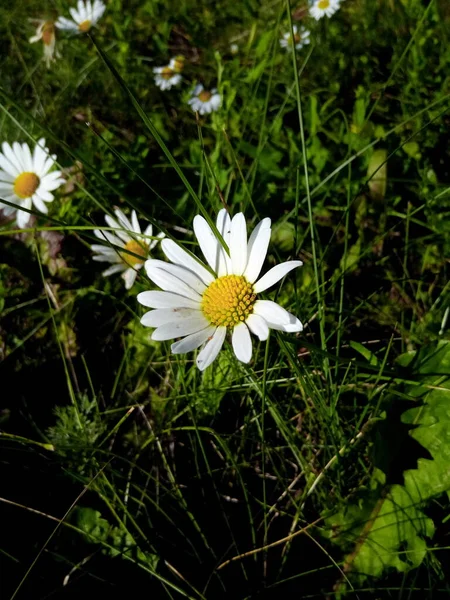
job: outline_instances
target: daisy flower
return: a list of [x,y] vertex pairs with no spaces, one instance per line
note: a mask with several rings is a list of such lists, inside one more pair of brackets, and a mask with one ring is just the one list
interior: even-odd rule
[[324,16],[331,17],[340,7],[340,0],[315,0],[312,7],[310,9],[310,13],[313,18],[317,20],[321,19]]
[[164,291],[146,291],[138,294],[137,299],[144,306],[153,309],[142,316],[141,323],[145,326],[156,328],[151,335],[153,340],[183,339],[172,344],[171,349],[174,354],[189,352],[204,345],[197,357],[196,364],[202,372],[214,361],[223,345],[227,332],[231,333],[232,346],[237,359],[247,364],[251,359],[252,351],[251,331],[262,341],[267,340],[270,328],[286,332],[302,332],[302,325],[298,319],[275,302],[257,299],[257,295],[275,284],[293,269],[302,265],[301,260],[289,261],[276,266],[258,279],[267,251],[271,233],[271,222],[268,217],[259,222],[247,242],[247,229],[244,215],[238,212],[232,220],[223,208],[217,216],[217,228],[230,250],[230,256],[224,249],[204,218],[198,214],[194,220],[194,231],[209,268],[192,256],[170,239],[164,239],[161,243],[162,250],[171,263],[150,259],[145,264],[148,277]]
[[174,58],[167,66],[161,67],[156,67],[152,69],[155,74],[155,82],[158,87],[162,90],[168,90],[177,85],[181,82],[182,78],[181,74],[175,70],[173,64]]
[[49,150],[45,146],[45,139],[41,138],[37,143],[32,154],[28,144],[15,142],[11,146],[4,141],[0,155],[0,199],[16,204],[17,208],[7,205],[3,205],[3,211],[5,215],[10,215],[17,209],[17,222],[20,228],[25,227],[31,215],[20,208],[31,209],[33,204],[37,210],[45,214],[48,212],[46,204],[53,201],[54,197],[52,192],[65,183],[60,170],[51,171],[56,161],[56,155],[49,155]]
[[192,92],[191,97],[188,101],[188,103],[191,107],[193,111],[197,112],[201,115],[208,114],[219,109],[221,102],[221,97],[219,93],[217,93],[217,89],[213,89],[209,91],[204,89],[203,85],[198,84]]
[[73,20],[60,16],[56,22],[56,26],[61,29],[74,33],[84,33],[89,31],[91,27],[95,26],[103,14],[107,6],[100,0],[78,0],[76,9],[72,8],[68,9]]
[[56,40],[55,33],[55,24],[53,21],[39,20],[35,35],[28,39],[31,44],[42,40],[44,48],[44,58],[47,68],[49,68],[51,63],[59,54],[55,49]]
[[112,232],[104,230],[93,230],[96,237],[103,241],[103,245],[95,244],[90,247],[94,252],[93,261],[113,263],[110,267],[103,272],[103,276],[108,276],[121,271],[126,289],[130,289],[135,282],[138,270],[141,269],[150,252],[164,235],[160,233],[155,240],[149,240],[153,235],[153,229],[151,223],[142,234],[140,225],[135,211],[133,210],[131,216],[131,222],[119,208],[114,211],[116,219],[105,214],[106,224],[116,231]]
[[310,32],[303,27],[299,30],[297,26],[293,24],[293,39],[290,31],[285,33],[280,41],[280,46],[291,52],[294,43],[295,50],[299,50],[305,45],[310,44]]

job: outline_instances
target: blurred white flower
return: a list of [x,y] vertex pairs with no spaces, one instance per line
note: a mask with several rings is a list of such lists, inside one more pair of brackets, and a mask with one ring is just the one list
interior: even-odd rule
[[294,45],[296,50],[300,50],[304,46],[310,43],[310,32],[303,27],[299,28],[294,24],[292,28],[293,32],[293,39],[290,31],[285,33],[280,41],[280,46],[291,52]]
[[83,33],[87,32],[96,25],[106,9],[106,5],[100,0],[78,0],[77,4],[77,8],[70,8],[69,11],[73,20],[60,16],[56,22],[56,26],[60,29],[75,33]]
[[38,24],[35,35],[29,38],[29,43],[35,43],[42,40],[44,51],[44,58],[47,68],[50,68],[50,63],[55,60],[55,58],[60,56],[56,49],[55,23],[53,21],[45,20],[37,20]]
[[10,215],[17,211],[16,219],[20,228],[25,227],[31,215],[20,208],[31,210],[33,204],[37,210],[45,214],[49,211],[45,203],[53,202],[54,197],[52,192],[65,183],[60,170],[51,171],[55,164],[56,156],[50,154],[48,149],[45,145],[45,139],[41,138],[37,143],[32,154],[28,144],[15,142],[11,145],[4,141],[0,155],[0,198],[16,205],[16,208],[3,203],[2,209],[5,215]]
[[118,207],[114,212],[117,220],[105,214],[105,220],[108,226],[114,229],[114,232],[103,230],[93,230],[96,237],[103,241],[104,245],[94,244],[90,247],[94,252],[93,261],[113,263],[111,267],[102,272],[105,277],[121,271],[126,289],[130,289],[134,283],[139,269],[141,269],[150,252],[164,235],[160,233],[155,240],[148,239],[153,236],[153,228],[151,224],[142,232],[135,210],[131,215],[131,222]]
[[325,16],[330,17],[340,8],[340,0],[315,0],[310,10],[310,14],[314,19],[318,20]]
[[213,89],[209,91],[204,89],[203,85],[198,84],[192,92],[191,97],[188,101],[188,103],[191,107],[193,111],[197,112],[201,115],[208,114],[219,109],[221,104],[221,97],[217,90]]
[[275,302],[257,299],[257,295],[274,285],[292,270],[302,265],[302,261],[289,261],[273,267],[263,277],[258,278],[266,256],[271,234],[271,222],[269,218],[263,219],[256,227],[248,240],[246,223],[243,213],[237,213],[232,220],[224,208],[218,214],[216,225],[231,254],[226,252],[205,219],[198,214],[194,220],[194,231],[203,254],[208,264],[208,268],[170,239],[164,239],[160,245],[170,263],[152,259],[146,261],[145,266],[148,277],[164,291],[152,290],[138,294],[138,301],[144,306],[153,309],[142,316],[141,322],[144,326],[153,327],[152,339],[161,341],[177,338],[183,338],[172,344],[171,349],[174,354],[189,352],[203,345],[196,362],[199,369],[204,370],[214,361],[223,345],[227,332],[232,334],[232,346],[237,359],[248,364],[252,355],[252,345],[251,332],[262,341],[267,340],[270,328],[286,332],[300,332],[303,327],[298,319]]
[[177,73],[172,66],[172,61],[167,66],[161,67],[157,67],[153,68],[155,75],[155,82],[158,87],[162,90],[168,90],[177,85],[181,82],[182,78],[181,74]]

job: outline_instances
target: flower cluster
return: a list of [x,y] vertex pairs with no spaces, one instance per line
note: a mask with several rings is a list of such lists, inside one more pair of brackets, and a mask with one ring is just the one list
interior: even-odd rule
[[[280,42],[280,46],[288,51],[299,50],[310,43],[310,32],[304,27],[299,28],[297,25],[292,25],[292,31],[284,33]],[[311,7],[309,9],[310,16],[316,20],[319,20],[325,16],[330,18],[340,7],[341,0],[313,0]]]

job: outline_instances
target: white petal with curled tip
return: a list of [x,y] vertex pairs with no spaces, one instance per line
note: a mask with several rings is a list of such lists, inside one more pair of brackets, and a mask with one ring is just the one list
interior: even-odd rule
[[161,241],[161,247],[164,253],[169,260],[174,263],[183,266],[197,274],[206,285],[210,285],[215,279],[213,275],[198,261],[190,255],[188,253],[172,240],[166,238]]
[[265,319],[259,315],[253,313],[248,316],[246,320],[246,324],[252,333],[258,337],[261,342],[267,340],[269,333],[269,327]]
[[125,287],[128,291],[129,288],[130,290],[133,285],[135,281],[137,276],[137,272],[136,270],[132,268],[128,268],[123,274],[122,276],[125,282]]
[[217,328],[211,339],[207,342],[205,346],[200,352],[197,357],[196,363],[199,370],[203,371],[214,361],[221,349],[225,339],[227,328],[225,327],[217,327]]
[[219,242],[205,219],[201,215],[197,215],[194,219],[193,224],[194,231],[203,254],[210,267],[216,272],[218,260],[218,254],[221,249]]
[[245,323],[240,323],[234,327],[232,335],[232,345],[234,352],[236,356],[241,362],[246,363],[250,362],[252,354],[252,343],[250,333],[248,328]]
[[146,272],[150,268],[157,268],[167,272],[185,283],[200,295],[206,290],[206,286],[196,274],[182,266],[165,262],[155,259],[149,259],[145,264]]
[[[228,247],[229,249],[230,247],[231,219],[225,208],[221,209],[218,214],[216,224],[218,230]],[[232,272],[230,257],[225,250],[218,242],[220,246],[217,259],[217,266],[216,271],[219,277],[224,276]]]
[[141,319],[141,324],[148,327],[159,327],[167,323],[171,323],[182,320],[198,317],[202,315],[202,311],[188,308],[168,308],[166,309],[158,309],[150,311],[144,314]]
[[270,218],[265,218],[254,229],[249,239],[248,246],[248,254],[247,265],[244,274],[247,279],[250,283],[254,283],[259,275],[266,256],[271,234],[271,222]]
[[274,302],[265,300],[256,300],[254,307],[254,314],[258,315],[264,318],[270,328],[277,328],[282,327],[283,331],[295,332],[303,329],[301,322],[296,317]]
[[156,309],[161,308],[191,308],[200,310],[200,303],[183,296],[178,295],[178,294],[155,290],[141,292],[137,297],[138,302],[147,307]]
[[280,324],[268,323],[269,327],[273,329],[289,333],[301,332],[303,330],[303,326],[299,319],[290,313],[288,313],[291,318],[291,322],[284,325]]
[[254,289],[255,293],[260,293],[264,291],[272,286],[280,280],[288,273],[292,270],[303,265],[302,261],[287,261],[287,262],[277,265],[271,269],[258,281],[254,285]]
[[41,185],[36,192],[35,195],[39,196],[43,201],[47,202],[51,202],[54,198],[53,194],[52,194],[44,189],[41,189]]
[[104,243],[107,244],[109,243],[113,246],[118,246],[119,248],[123,248],[124,244],[122,240],[112,233],[108,231],[104,230],[98,230],[94,230],[94,235]]
[[150,260],[145,262],[146,271],[149,278],[157,285],[165,291],[171,292],[185,296],[199,303],[201,302],[201,296],[196,292],[186,283],[171,273],[166,270],[161,269],[154,265],[153,261]]
[[243,213],[237,213],[231,221],[230,246],[230,254],[232,265],[232,273],[236,275],[242,275],[246,269],[247,263],[247,231],[245,218]]
[[185,319],[165,324],[155,329],[151,336],[153,340],[162,341],[186,336],[203,330],[211,324],[209,322],[201,313],[199,317]]
[[185,337],[181,340],[172,344],[171,348],[172,354],[180,354],[184,353],[189,352],[196,349],[209,339],[212,338],[216,329],[214,326],[209,326],[202,330],[192,334]]
[[[141,234],[141,228],[135,210],[133,210],[131,214],[131,218],[132,228],[135,233],[140,234]],[[148,235],[152,236],[152,227],[153,226],[149,225],[146,231],[150,228],[150,232]]]
[[102,273],[103,276],[107,277],[116,273],[120,272],[124,270],[124,265],[122,264],[115,264],[109,267],[104,271]]

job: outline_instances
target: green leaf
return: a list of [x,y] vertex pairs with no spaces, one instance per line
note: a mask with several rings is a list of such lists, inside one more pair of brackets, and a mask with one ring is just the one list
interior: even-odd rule
[[[338,544],[348,553],[344,563],[344,573],[360,583],[369,577],[380,577],[386,570],[393,569],[402,572],[420,566],[427,553],[427,541],[433,536],[435,529],[434,522],[423,512],[428,502],[445,494],[450,497],[450,342],[442,342],[422,348],[419,352],[403,355],[397,362],[409,370],[408,380],[416,379],[418,385],[408,385],[402,396],[417,401],[417,406],[404,412],[401,421],[411,426],[410,435],[428,451],[432,458],[418,458],[417,468],[403,471],[404,485],[387,485],[385,473],[374,468],[369,490],[362,490],[355,502],[346,506],[327,520],[332,541]],[[339,591],[344,591],[346,584],[343,580],[338,584]]]

